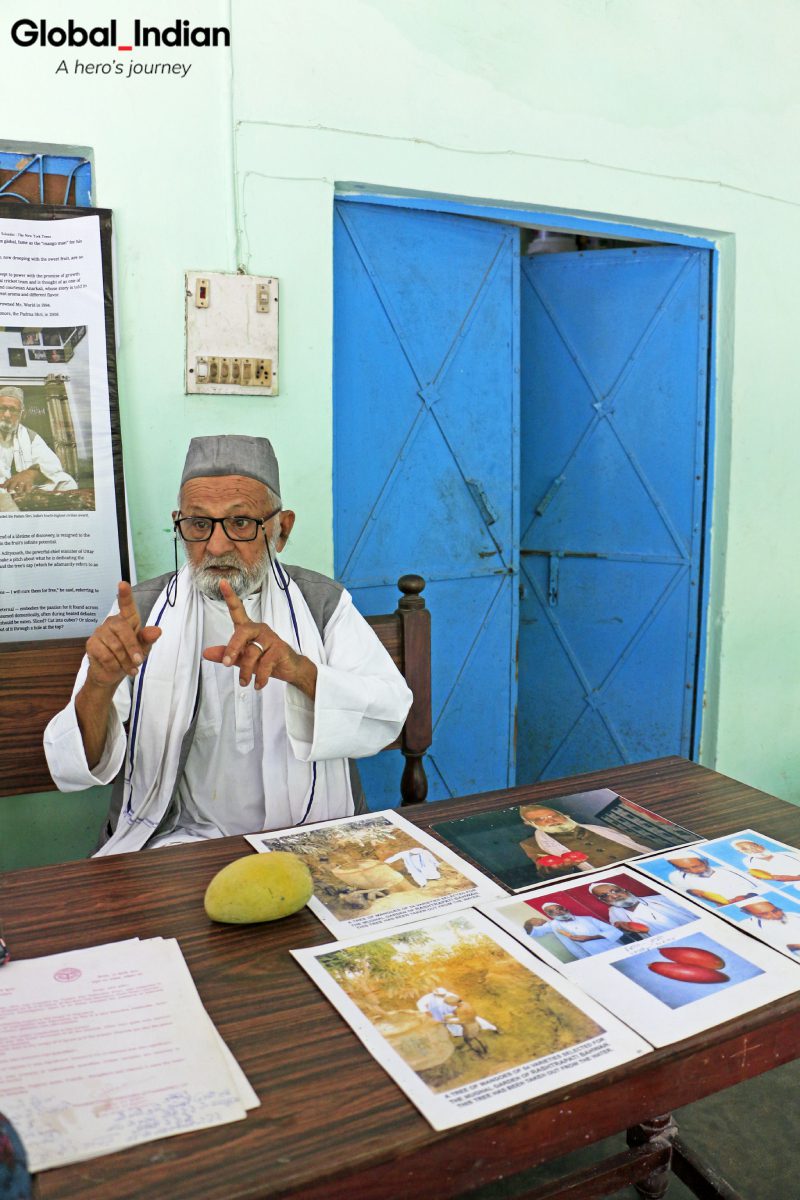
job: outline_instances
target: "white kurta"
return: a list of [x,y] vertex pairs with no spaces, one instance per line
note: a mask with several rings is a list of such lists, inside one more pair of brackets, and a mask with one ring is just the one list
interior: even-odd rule
[[[265,828],[271,817],[278,818],[277,808],[264,793],[261,763],[265,751],[262,718],[263,691],[255,691],[254,680],[245,688],[238,683],[238,671],[204,660],[200,664],[202,680],[200,705],[195,733],[182,777],[178,783],[177,802],[159,833],[148,842],[150,847],[183,843],[195,838],[202,839],[256,831]],[[231,632],[230,614],[224,602],[203,597],[203,648],[226,644]],[[244,599],[245,610],[253,621],[261,623],[261,596],[257,594]],[[277,754],[277,737],[266,747],[267,753]]]
[[41,437],[24,426],[19,424],[12,439],[11,454],[0,455],[0,484],[4,484],[12,475],[36,466],[45,477],[45,482],[36,486],[36,490],[45,491],[65,491],[78,489],[74,478],[65,471],[59,458]]
[[[585,958],[613,949],[623,937],[622,932],[598,918],[577,916],[571,920],[560,918],[549,919],[546,925],[532,926],[528,933],[533,938],[542,937],[549,933],[554,935],[561,944],[576,958]],[[582,943],[572,939],[578,936],[592,938],[588,941]]]
[[[768,857],[764,855],[748,855],[744,862],[749,871],[763,871],[772,876],[800,876],[800,858],[792,853],[776,851]],[[800,891],[800,881],[788,881],[783,881],[782,886],[795,888]]]
[[612,923],[623,922],[633,922],[646,924],[652,933],[677,928],[693,919],[692,915],[665,899],[650,899],[638,901],[635,907],[627,908],[612,905],[609,910],[609,918]]
[[438,862],[431,852],[421,847],[416,847],[409,850],[402,851],[384,860],[387,865],[401,860],[416,886],[423,887],[430,881],[440,879],[440,871]]
[[[752,914],[740,923],[742,928],[750,931],[769,943],[781,949],[787,950],[791,947],[800,947],[800,914],[793,912],[785,912],[783,920],[769,920],[761,919]],[[800,956],[800,950],[794,948],[791,952]]]
[[[411,692],[373,631],[353,606],[349,593],[343,592],[316,651],[311,645],[310,617],[303,618],[296,592],[293,588],[299,621],[308,638],[302,652],[314,652],[318,674],[314,701],[293,686],[272,679],[261,692],[239,686],[237,670],[202,661],[202,699],[192,748],[178,795],[157,836],[162,845],[166,826],[171,841],[284,828],[296,823],[290,805],[290,776],[303,764],[320,763],[336,778],[346,778],[346,770],[336,771],[336,762],[375,754],[396,738],[411,702]],[[127,739],[123,726],[131,709],[131,681],[125,679],[115,693],[104,752],[92,771],[86,761],[73,699],[49,724],[45,733],[45,749],[51,773],[60,791],[72,791],[113,781],[126,759]],[[202,598],[203,645],[225,643],[233,630],[227,618],[220,622],[218,607]],[[159,640],[148,658],[150,713],[158,717],[162,682],[158,664]],[[353,806],[347,782],[347,795],[327,796],[324,817],[349,815]],[[147,810],[149,830],[141,829],[138,844],[154,833],[166,810],[166,802],[153,802]],[[264,595],[248,598],[246,607],[256,616]],[[282,750],[277,759],[270,760],[272,737]],[[79,691],[88,665],[85,659],[74,688]],[[118,849],[137,849],[130,837]],[[264,776],[277,781],[267,790]],[[159,794],[171,789],[175,774]],[[293,637],[290,629],[281,634],[287,641]],[[240,780],[243,802],[239,803]]]
[[[760,889],[750,880],[736,872],[722,867],[716,867],[712,864],[708,875],[699,875],[676,870],[669,874],[669,884],[690,895],[694,891],[717,896],[725,902],[731,902],[738,897],[756,894]],[[698,896],[691,898],[702,899]]]

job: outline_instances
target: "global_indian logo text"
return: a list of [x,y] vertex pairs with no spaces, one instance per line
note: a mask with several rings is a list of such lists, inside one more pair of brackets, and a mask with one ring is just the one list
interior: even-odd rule
[[146,24],[135,18],[132,41],[121,46],[118,41],[117,20],[112,18],[107,24],[85,28],[70,18],[65,26],[51,25],[45,20],[22,19],[16,20],[11,29],[11,39],[21,47],[44,46],[77,48],[82,46],[111,47],[123,50],[148,47],[230,47],[230,31],[227,27],[193,26],[188,20],[177,19],[171,24],[159,27]]

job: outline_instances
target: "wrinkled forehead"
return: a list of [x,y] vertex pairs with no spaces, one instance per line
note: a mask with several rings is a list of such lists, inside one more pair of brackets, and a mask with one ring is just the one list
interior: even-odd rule
[[22,413],[22,403],[17,396],[10,396],[1,392],[0,393],[0,407],[13,408],[16,413]]
[[191,478],[183,484],[180,494],[180,504],[182,512],[194,512],[209,515],[223,515],[227,512],[240,511],[259,517],[265,515],[270,506],[270,496],[266,485],[247,476],[226,475]]

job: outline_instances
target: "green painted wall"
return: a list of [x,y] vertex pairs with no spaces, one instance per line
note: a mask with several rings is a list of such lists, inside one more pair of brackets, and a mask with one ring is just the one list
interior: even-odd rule
[[[800,33],[800,11],[791,0],[629,0],[469,0],[270,0],[194,0],[193,21],[233,26],[232,50],[171,51],[165,57],[193,63],[187,79],[80,78],[55,74],[61,51],[10,49],[3,16],[4,85],[26,102],[6,111],[5,137],[94,147],[98,203],[115,209],[121,407],[133,538],[140,577],[167,569],[171,548],[167,530],[183,449],[189,435],[222,431],[267,433],[280,449],[285,494],[299,513],[293,555],[318,570],[331,568],[331,331],[332,201],[338,183],[476,198],[710,233],[720,246],[716,483],[703,762],[800,803],[800,645],[791,622],[799,579],[792,546],[800,499],[793,433],[796,417],[794,283],[800,263],[800,180],[791,149],[797,122],[796,70],[791,51]],[[234,270],[237,265],[281,277],[281,396],[273,399],[188,399],[182,391],[184,269]],[[85,817],[96,797],[23,797],[2,804],[2,841],[8,863],[20,865],[86,853],[92,842]],[[153,23],[165,19],[162,4],[124,0],[115,9]],[[71,11],[86,24],[108,20],[106,5],[80,0]],[[57,21],[61,4],[42,0],[36,14]]]

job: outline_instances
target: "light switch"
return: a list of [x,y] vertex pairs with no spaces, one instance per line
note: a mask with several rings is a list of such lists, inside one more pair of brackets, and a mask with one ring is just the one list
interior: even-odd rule
[[209,304],[209,280],[206,278],[197,278],[195,286],[195,303],[197,308],[208,308]]
[[[186,393],[203,395],[246,394],[266,396],[278,395],[278,281],[276,277],[187,271],[185,284],[186,356]],[[212,289],[214,294],[213,306],[210,301]]]

